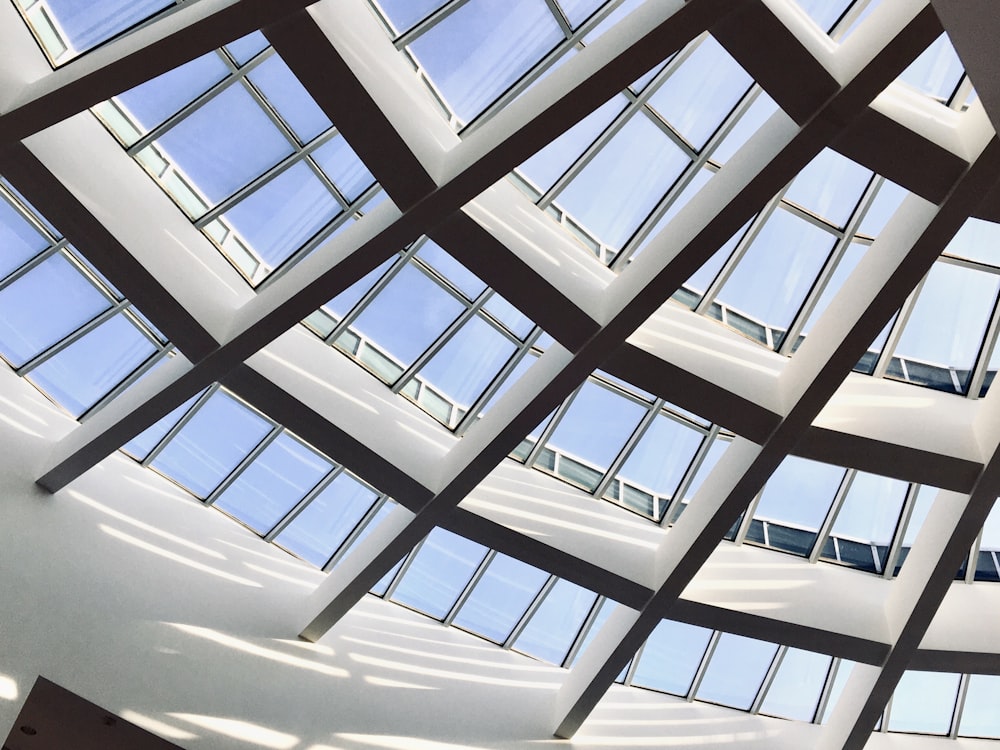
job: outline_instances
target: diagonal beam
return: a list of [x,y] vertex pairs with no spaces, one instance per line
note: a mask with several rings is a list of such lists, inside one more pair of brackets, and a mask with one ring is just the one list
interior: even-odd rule
[[23,92],[0,118],[0,144],[21,140],[109,98],[235,40],[312,3],[317,0],[202,0],[184,6],[136,30],[95,49],[35,81],[28,82]]

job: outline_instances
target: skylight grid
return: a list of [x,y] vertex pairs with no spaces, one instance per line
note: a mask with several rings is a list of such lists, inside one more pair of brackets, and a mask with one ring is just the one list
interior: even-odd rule
[[372,592],[449,625],[459,627],[508,649],[513,649],[560,666],[584,647],[588,633],[597,626],[595,615],[604,599],[579,586],[458,536],[439,527],[432,531]]
[[371,207],[379,189],[370,172],[258,31],[226,47],[205,55],[100,104],[92,110],[183,211],[250,283],[256,286],[305,255]]
[[626,673],[619,680],[625,684],[666,693],[687,699],[715,703],[739,710],[799,721],[822,723],[839,696],[834,687],[835,681],[844,679],[853,665],[850,661],[796,648],[664,619],[658,625],[637,653]]

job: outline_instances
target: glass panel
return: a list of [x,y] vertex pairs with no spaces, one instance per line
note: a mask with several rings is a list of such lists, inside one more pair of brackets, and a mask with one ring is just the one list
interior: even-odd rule
[[724,632],[719,639],[696,696],[700,700],[712,702],[744,710],[749,709],[760,687],[778,648],[775,644]]
[[574,399],[552,435],[549,446],[602,470],[606,469],[630,436],[646,411],[644,407],[609,390],[591,381],[587,381]]
[[466,411],[483,392],[516,349],[513,343],[480,317],[476,316],[466,322],[462,327],[419,373],[419,377],[449,397]]
[[259,533],[264,534],[271,530],[333,467],[330,463],[284,432],[262,452],[217,499],[216,506],[237,518]]
[[486,284],[431,240],[427,239],[420,247],[417,257],[444,277],[470,301],[476,298],[487,288]]
[[584,636],[583,640],[574,657],[567,666],[572,666],[579,657],[588,647],[601,628],[613,612],[619,605],[615,602],[604,597],[598,606],[598,611],[591,625]]
[[409,46],[460,120],[470,122],[506,89],[514,83],[560,41],[564,36],[544,0],[511,0],[502,4],[490,0],[470,0]]
[[[890,545],[898,523],[908,486],[905,482],[858,471],[853,481],[832,529],[832,535],[863,543],[886,547]],[[861,567],[875,572],[870,553]]]
[[778,106],[767,94],[761,91],[747,110],[737,121],[733,128],[712,153],[712,159],[720,163],[725,163],[755,134],[768,119],[778,111]]
[[697,669],[701,662],[712,634],[711,630],[670,620],[662,620],[647,639],[634,674],[632,684],[681,696],[685,696],[689,690]]
[[565,580],[559,580],[548,593],[545,599],[514,643],[514,648],[522,652],[557,665],[561,664],[575,639],[584,621],[597,599],[597,595],[590,591]]
[[835,236],[779,207],[767,221],[718,295],[718,300],[760,321],[779,328],[788,328],[835,242]]
[[404,32],[435,10],[445,4],[446,0],[379,0],[378,4],[383,10],[398,32]]
[[31,225],[20,212],[5,200],[0,199],[0,278],[4,278],[24,263],[37,255],[49,245],[48,240]]
[[239,65],[243,65],[269,46],[267,40],[260,31],[255,31],[225,46],[225,48]]
[[859,227],[859,233],[872,237],[877,237],[881,232],[909,192],[903,188],[888,180],[883,180],[874,198]]
[[556,181],[607,127],[616,116],[624,109],[629,101],[623,96],[618,95],[611,99],[526,161],[518,167],[519,172],[532,181],[539,190],[539,194],[548,191]]
[[234,83],[167,132],[156,142],[171,163],[175,164],[192,181],[212,205],[220,202],[292,151],[292,146],[242,85]]
[[388,284],[371,304],[367,306],[355,321],[355,328],[398,361],[404,367],[411,363],[436,339],[464,308],[460,302],[411,264],[407,264]]
[[58,354],[31,371],[29,378],[77,418],[131,374],[156,351],[157,347],[132,324],[123,313],[119,313],[64,349]]
[[1000,266],[1000,224],[975,218],[969,218],[945,249],[946,253],[993,265]]
[[[831,505],[845,472],[843,468],[790,456],[784,460],[765,485],[761,498],[753,517],[810,532],[807,537],[809,546]],[[790,547],[781,547],[800,554],[808,554],[809,548],[797,542]],[[773,546],[780,546],[772,541]]]
[[897,731],[936,734],[948,734],[958,690],[960,675],[954,674],[917,671],[906,671],[900,680],[893,695],[888,726],[889,731]]
[[438,527],[429,534],[404,574],[401,582],[391,598],[441,620],[448,613],[486,555],[487,549],[483,546]]
[[665,118],[690,143],[699,151],[753,83],[752,79],[712,36],[707,36],[681,65],[659,88],[650,99],[651,106]]
[[229,69],[217,52],[210,52],[114,97],[118,105],[126,110],[133,124],[143,133],[150,131],[229,74]]
[[275,539],[276,544],[321,568],[332,556],[376,501],[378,495],[346,473],[340,473]]
[[301,143],[306,143],[333,125],[281,58],[275,54],[255,68],[249,75],[249,79],[284,121],[297,135]]
[[790,647],[783,658],[774,679],[769,688],[761,707],[762,713],[800,721],[812,721],[833,659],[828,656]]
[[633,117],[597,154],[557,197],[557,203],[599,239],[614,248],[620,249],[690,162],[686,154],[678,147],[645,115],[640,113]]
[[[993,274],[938,261],[933,267],[922,288],[895,351],[894,355],[934,366],[938,370],[951,366],[959,369],[970,370],[975,361],[996,298],[1000,277]],[[955,387],[949,374],[942,387],[953,392]],[[917,381],[933,386],[938,384],[927,377]],[[911,380],[918,380],[911,374]]]
[[198,411],[192,418],[168,444],[152,463],[152,467],[181,484],[200,497],[206,497],[249,453],[271,429],[271,425],[260,416],[225,393],[216,392]]
[[61,254],[57,253],[0,291],[0,352],[14,367],[18,367],[63,338],[97,315],[110,307],[110,301]]
[[[341,212],[341,207],[331,193],[306,164],[300,162],[287,169],[241,201],[224,214],[225,218],[265,263],[272,268],[276,267],[302,246],[317,232]],[[252,269],[245,269],[248,275],[253,275]]]
[[375,179],[344,138],[338,135],[311,153],[316,163],[333,182],[347,200],[352,202],[358,199],[362,193],[375,183]]
[[484,309],[520,339],[524,339],[534,328],[534,323],[527,316],[498,294],[493,293],[484,305]]
[[983,737],[1000,739],[1000,713],[996,710],[1000,702],[1000,676],[975,674],[970,677],[959,729],[959,736]]
[[71,47],[79,53],[90,49],[174,4],[174,0],[90,0],[82,4],[77,0],[48,0],[47,4],[52,14],[57,20]]
[[489,565],[484,575],[455,619],[455,625],[479,634],[498,643],[502,643],[522,616],[547,579],[548,574],[531,566],[502,554],[498,554]]
[[580,25],[598,9],[606,4],[606,0],[559,0],[559,5],[565,14],[570,23],[572,28],[576,28]]
[[718,462],[727,448],[731,445],[731,441],[716,438],[713,442],[686,491],[680,502],[674,504],[671,514],[670,523],[676,522],[689,503],[695,496],[701,485]]
[[669,500],[683,477],[704,437],[702,433],[662,414],[658,415],[635,447],[619,473],[618,477],[634,486]]
[[797,176],[785,194],[784,198],[827,220],[837,227],[844,227],[857,205],[872,175],[871,171],[827,148],[811,161]]
[[835,678],[830,691],[830,695],[825,707],[821,723],[825,723],[836,705],[852,671],[855,663],[853,662],[841,659],[838,664]]
[[128,443],[122,446],[122,450],[138,460],[143,460],[177,423],[181,418],[194,404],[201,394],[196,394],[134,438]]
[[933,97],[944,100],[948,100],[957,86],[964,71],[961,63],[945,32],[921,54],[897,79]]

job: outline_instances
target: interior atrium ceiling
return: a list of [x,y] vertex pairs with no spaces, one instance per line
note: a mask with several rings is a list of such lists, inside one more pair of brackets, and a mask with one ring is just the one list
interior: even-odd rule
[[[0,342],[6,510],[0,596],[12,603],[43,589],[37,612],[59,613],[79,599],[95,612],[52,628],[21,612],[0,624],[0,715],[13,721],[30,676],[44,675],[182,747],[421,748],[572,746],[980,747],[1000,736],[1000,510],[1000,396],[991,386],[1000,364],[1000,192],[998,16],[986,0],[101,0],[12,0],[0,3]],[[157,686],[137,675],[159,673],[161,655],[191,653],[213,712],[166,708],[189,686],[168,668]],[[103,542],[74,575],[36,578],[94,535]],[[94,670],[103,629],[121,639],[121,675]],[[44,652],[78,624],[68,668],[51,665]],[[310,690],[281,674],[291,666],[308,676]],[[195,584],[164,583],[178,564]],[[308,710],[327,693],[340,709]]]

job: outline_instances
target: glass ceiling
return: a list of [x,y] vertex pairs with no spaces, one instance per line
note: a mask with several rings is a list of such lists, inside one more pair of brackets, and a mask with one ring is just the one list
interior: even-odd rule
[[[388,198],[367,165],[259,31],[93,106],[92,112],[249,285],[260,290]],[[622,272],[780,107],[718,40],[706,31],[512,170],[509,176],[538,211],[613,272]],[[460,438],[556,343],[546,331],[424,234],[303,319],[304,327]],[[792,357],[910,191],[827,147],[770,199],[673,294],[669,304],[715,320],[777,354]],[[395,508],[396,502],[215,382],[122,447],[125,453],[291,554],[329,571]],[[0,357],[74,418],[84,421],[174,354],[174,347],[146,317],[5,180],[0,183]],[[737,434],[597,368],[510,451],[510,459],[571,485],[581,501],[601,499],[667,527],[680,518]],[[372,0],[371,8],[454,129],[466,136],[641,3],[587,0]],[[507,648],[569,668],[617,604],[585,588],[437,526],[371,592]],[[732,525],[723,541],[768,549],[892,579],[899,573],[930,510],[935,488],[788,455]],[[970,217],[853,370],[975,399],[985,396],[1000,365],[995,345],[1000,323],[1000,229],[992,222]],[[839,658],[664,618],[618,677],[621,683],[762,715],[819,723],[829,716],[853,664]],[[1000,685],[994,676],[908,671],[876,727],[880,731],[1000,738],[993,707]],[[176,5],[172,0],[78,4],[54,0],[16,0],[52,64],[61,64]],[[933,104],[964,113],[977,99],[948,35],[943,33],[897,80]],[[1000,582],[1000,513],[994,508],[956,574],[956,580]],[[800,9],[839,44],[880,4],[876,1],[803,2]]]

